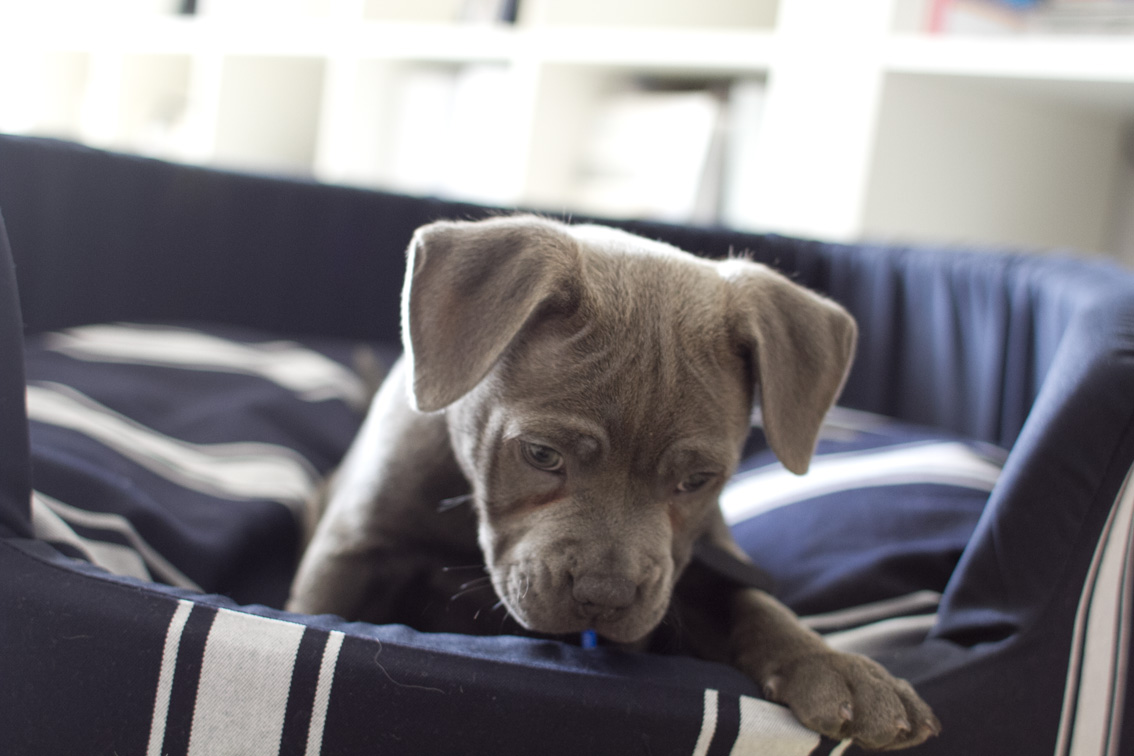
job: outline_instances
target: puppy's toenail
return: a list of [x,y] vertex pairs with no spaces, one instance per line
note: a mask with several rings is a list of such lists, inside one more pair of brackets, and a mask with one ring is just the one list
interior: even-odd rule
[[851,722],[854,717],[853,705],[848,702],[844,702],[839,709],[839,715],[844,722]]

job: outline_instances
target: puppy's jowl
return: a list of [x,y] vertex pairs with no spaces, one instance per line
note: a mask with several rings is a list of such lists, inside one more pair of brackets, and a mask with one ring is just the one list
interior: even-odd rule
[[[325,508],[294,583],[289,609],[448,631],[573,633],[592,628],[609,641],[643,648],[659,625],[699,656],[731,662],[760,683],[769,699],[786,704],[805,725],[834,738],[852,738],[870,749],[916,745],[939,730],[935,717],[910,686],[864,657],[835,652],[767,593],[735,585],[689,563],[695,542],[704,538],[742,558],[719,512],[718,493],[737,465],[754,403],[761,406],[768,442],[787,469],[806,472],[822,419],[841,389],[854,352],[856,325],[841,307],[748,260],[706,261],[663,244],[604,227],[566,225],[530,216],[466,223],[437,223],[419,229],[411,243],[402,304],[405,354],[376,395],[364,426],[331,485]],[[439,507],[439,502],[471,494],[471,506]],[[662,622],[672,611],[681,621]]]

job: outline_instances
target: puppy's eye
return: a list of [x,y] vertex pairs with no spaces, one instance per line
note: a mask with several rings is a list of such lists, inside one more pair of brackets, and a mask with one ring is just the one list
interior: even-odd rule
[[687,477],[678,484],[677,489],[679,493],[693,493],[703,488],[707,485],[715,478],[714,474],[706,472],[695,473]]
[[524,458],[530,465],[540,470],[551,472],[555,472],[561,469],[564,463],[562,455],[552,447],[530,442],[523,442],[522,451]]

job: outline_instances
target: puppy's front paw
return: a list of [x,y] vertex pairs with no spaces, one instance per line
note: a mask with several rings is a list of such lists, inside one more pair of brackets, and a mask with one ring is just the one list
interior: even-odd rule
[[852,739],[862,747],[873,750],[899,749],[916,745],[941,732],[940,724],[931,710],[906,681],[893,677],[879,664],[863,656],[832,651],[826,651],[794,659],[772,670],[762,682],[768,700],[787,705],[804,725],[826,736],[837,739]]

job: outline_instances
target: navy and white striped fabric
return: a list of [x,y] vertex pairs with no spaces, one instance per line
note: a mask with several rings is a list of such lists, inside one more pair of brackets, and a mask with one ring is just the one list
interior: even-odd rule
[[1129,742],[1132,703],[1128,697],[1131,641],[1134,631],[1131,605],[1134,601],[1134,470],[1131,470],[1111,511],[1092,558],[1088,579],[1080,596],[1075,616],[1074,634],[1055,756],[1074,756],[1081,754],[1123,754],[1122,745]]
[[[108,324],[80,327],[31,339],[26,349],[27,395],[34,467],[32,517],[37,537],[118,574],[277,607],[282,605],[297,553],[298,534],[308,502],[358,430],[369,387],[349,366],[365,348],[355,344],[301,344],[247,332],[135,324]],[[739,542],[775,579],[778,594],[801,614],[822,614],[944,587],[998,477],[1003,452],[869,414],[837,409],[828,421],[811,472],[803,478],[787,473],[767,449],[752,452],[722,497],[722,508]],[[756,430],[749,446],[760,448],[763,434]]]
[[[0,687],[0,744],[11,754],[131,753],[146,754],[335,754],[600,753],[821,755],[845,752],[846,745],[822,739],[801,727],[783,708],[761,701],[737,672],[685,658],[633,656],[518,638],[477,638],[420,634],[403,627],[344,624],[331,617],[298,618],[256,607],[241,607],[216,597],[183,594],[106,576],[27,543],[0,548],[5,600],[18,600],[21,613],[38,621],[0,625],[0,639],[22,653],[3,662],[18,684]],[[52,584],[55,595],[20,589]]]
[[357,429],[368,398],[368,385],[349,367],[363,346],[344,343],[299,344],[249,332],[150,325],[109,324],[82,327],[29,339],[26,351],[27,397],[34,474],[33,521],[37,535],[70,554],[86,557],[118,574],[231,596],[239,601],[280,606],[286,595],[307,504],[326,473],[336,464]]
[[868,413],[837,407],[828,415],[808,474],[801,477],[788,472],[767,448],[760,430],[749,441],[750,452],[721,496],[721,507],[738,543],[773,578],[778,596],[800,614],[824,614],[866,604],[943,591],[984,510],[989,494],[995,486],[1008,453],[994,446],[971,441],[943,431],[901,422]]

